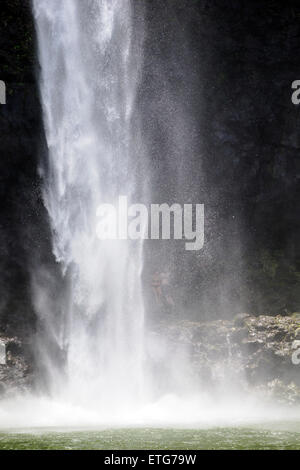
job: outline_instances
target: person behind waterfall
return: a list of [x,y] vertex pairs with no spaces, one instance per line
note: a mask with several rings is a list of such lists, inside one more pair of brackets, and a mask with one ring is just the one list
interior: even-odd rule
[[168,314],[172,313],[174,305],[173,296],[172,298],[171,288],[169,280],[170,276],[168,272],[164,272],[160,273],[157,270],[152,277],[152,287],[156,303],[157,306]]

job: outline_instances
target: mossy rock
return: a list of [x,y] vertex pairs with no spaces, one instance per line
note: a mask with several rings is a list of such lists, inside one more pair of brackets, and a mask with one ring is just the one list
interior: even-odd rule
[[296,320],[299,320],[300,322],[300,312],[295,312],[291,314],[291,317]]
[[246,313],[240,313],[234,317],[233,322],[234,326],[239,327],[244,327],[245,325],[246,320],[250,315]]
[[295,337],[296,339],[300,339],[300,328],[297,328],[295,332]]

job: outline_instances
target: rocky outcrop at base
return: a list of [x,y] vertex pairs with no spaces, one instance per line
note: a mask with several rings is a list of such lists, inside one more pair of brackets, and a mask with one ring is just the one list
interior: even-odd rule
[[210,322],[178,321],[173,324],[167,323],[160,324],[160,334],[166,334],[170,344],[174,346],[174,351],[180,344],[191,355],[194,372],[207,387],[226,386],[255,390],[259,394],[283,404],[300,403],[300,313],[285,317],[279,315],[274,317],[265,315],[261,315],[257,317],[246,314],[239,314],[232,320],[219,320]]
[[[215,389],[254,391],[263,397],[282,404],[300,404],[300,314],[284,317],[279,315],[274,317],[263,315],[257,317],[241,313],[231,320],[219,320],[208,322],[181,320],[160,322],[152,328],[151,339],[152,348],[151,357],[154,366],[153,373],[165,378],[165,384],[162,380],[162,387],[166,387],[169,382],[166,375],[169,368],[165,361],[179,361],[181,356],[187,353],[192,372],[206,388],[214,393]],[[0,342],[5,344],[6,354],[6,364],[0,364],[0,396],[5,397],[18,393],[23,393],[32,389],[34,380],[34,368],[29,346],[19,338],[0,335]]]
[[8,397],[18,393],[22,393],[30,391],[33,385],[33,374],[32,359],[28,350],[28,346],[22,342],[18,337],[9,337],[0,335],[0,341],[2,345],[5,345],[5,360],[2,360],[0,366],[0,397]]

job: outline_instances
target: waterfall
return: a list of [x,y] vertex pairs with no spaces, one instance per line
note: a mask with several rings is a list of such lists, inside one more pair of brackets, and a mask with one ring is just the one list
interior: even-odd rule
[[51,379],[53,390],[74,402],[105,410],[110,408],[117,412],[118,408],[137,404],[143,397],[143,377],[144,311],[141,283],[142,261],[142,241],[135,241],[131,246],[128,240],[100,241],[97,237],[97,207],[103,203],[116,203],[120,195],[126,195],[130,203],[138,191],[137,165],[139,142],[138,114],[135,105],[142,55],[142,37],[133,26],[133,14],[130,0],[33,0],[41,70],[40,87],[48,154],[42,168],[44,202],[48,212],[53,236],[53,252],[60,267],[63,281],[63,293],[56,302],[55,293],[47,294],[60,312],[55,314],[41,302],[37,302],[39,315],[65,361],[64,374],[54,374],[56,357],[51,348],[42,348],[43,366]]

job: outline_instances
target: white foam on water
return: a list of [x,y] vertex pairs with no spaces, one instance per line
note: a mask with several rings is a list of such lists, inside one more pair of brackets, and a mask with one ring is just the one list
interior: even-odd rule
[[114,413],[109,409],[97,408],[93,405],[83,407],[75,403],[28,395],[17,398],[2,401],[0,405],[0,430],[11,429],[19,429],[22,433],[34,429],[43,431],[60,430],[121,428],[122,427],[148,427],[204,429],[215,427],[250,426],[255,425],[267,427],[271,424],[274,429],[283,423],[300,423],[300,413],[299,408],[273,406],[251,397],[228,399],[217,401],[203,395],[186,396],[184,399],[175,395],[168,395],[161,397],[158,401],[142,406],[118,409]]

